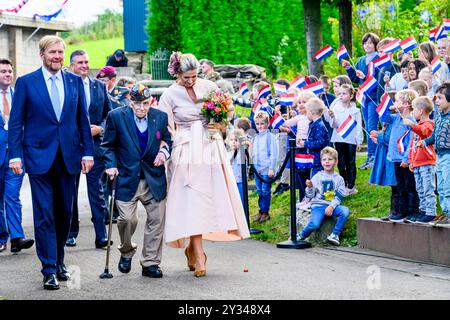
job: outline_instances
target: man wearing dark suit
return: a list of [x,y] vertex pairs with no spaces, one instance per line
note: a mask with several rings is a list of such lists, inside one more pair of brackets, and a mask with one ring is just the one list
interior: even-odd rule
[[119,271],[126,273],[130,271],[132,258],[137,250],[137,244],[131,241],[138,222],[137,213],[138,200],[142,203],[147,213],[147,220],[145,224],[143,247],[140,261],[143,276],[158,278],[162,277],[162,272],[159,266],[161,261],[163,232],[165,217],[165,201],[167,186],[164,162],[169,158],[172,143],[170,134],[168,130],[168,119],[166,113],[150,108],[152,98],[148,89],[142,85],[137,85],[131,89],[131,107],[121,107],[110,112],[107,119],[104,138],[102,145],[107,168],[106,173],[112,179],[117,176],[116,204],[119,212],[118,227],[121,243],[119,247],[121,254],[119,265]]
[[22,174],[22,160],[29,177],[32,195],[34,225],[37,254],[42,264],[42,273],[44,277],[44,289],[54,290],[59,288],[58,280],[67,281],[70,276],[64,264],[64,248],[70,228],[76,176],[79,172],[88,173],[93,165],[93,144],[88,116],[86,109],[86,102],[82,80],[79,76],[61,71],[64,60],[64,41],[56,36],[45,36],[39,41],[40,56],[44,65],[37,70],[18,78],[16,84],[16,90],[12,103],[12,109],[9,125],[8,143],[9,149],[9,165],[15,174]]
[[[88,76],[89,70],[89,58],[86,52],[81,50],[77,50],[72,53],[70,59],[70,67],[73,72],[81,77],[83,82],[91,127],[91,132],[94,143],[94,166],[86,176],[89,202],[95,231],[95,248],[105,248],[107,244],[107,235],[105,225],[105,218],[108,214],[101,177],[105,169],[104,163],[101,159],[101,153],[100,146],[103,136],[104,127],[108,113],[111,109],[111,104],[107,94],[106,88],[104,83],[96,79],[92,79]],[[72,220],[69,236],[66,242],[66,246],[75,246],[77,237],[79,232],[79,217],[77,200],[78,198],[78,191],[80,176],[78,173],[76,181],[76,188]]]
[[8,124],[13,94],[13,89],[11,85],[13,78],[13,69],[11,61],[4,59],[0,59],[0,132],[0,252],[6,250],[6,244],[9,236],[11,240],[11,252],[15,253],[31,247],[34,243],[34,239],[26,239],[22,226],[22,207],[20,199],[20,191],[25,173],[16,176],[9,168],[8,163],[8,146],[7,142],[8,136]]

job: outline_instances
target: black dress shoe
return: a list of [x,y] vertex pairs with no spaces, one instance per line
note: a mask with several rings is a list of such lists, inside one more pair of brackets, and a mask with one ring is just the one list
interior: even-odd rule
[[27,249],[33,246],[34,242],[34,240],[33,239],[17,238],[11,240],[11,252],[15,253],[18,252],[19,252],[23,249]]
[[44,289],[49,290],[56,290],[60,288],[59,285],[57,278],[55,274],[45,275],[44,278],[43,283]]
[[7,248],[7,243],[0,243],[0,252],[2,252],[6,250]]
[[[106,239],[105,241],[97,242],[95,242],[95,245],[96,249],[107,249],[108,242]],[[114,244],[113,243],[113,242],[111,239],[110,245]]]
[[57,266],[57,279],[61,281],[66,281],[70,280],[70,274],[68,270],[67,269],[64,264]]
[[131,266],[132,258],[127,258],[121,257],[119,262],[118,267],[119,271],[123,273],[129,273],[131,269]]
[[154,278],[162,278],[163,276],[163,275],[162,271],[158,265],[150,265],[152,266],[142,268],[142,276],[144,276]]
[[73,247],[77,245],[76,238],[74,237],[69,237],[66,242],[66,246],[71,247]]

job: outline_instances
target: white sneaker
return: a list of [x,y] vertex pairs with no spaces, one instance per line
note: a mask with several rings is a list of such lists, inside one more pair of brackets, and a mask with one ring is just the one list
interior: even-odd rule
[[339,236],[333,233],[331,233],[327,238],[328,242],[329,242],[334,245],[338,246],[340,245]]
[[349,188],[345,188],[347,189],[347,195],[353,195],[358,193],[358,189],[357,191],[356,187],[354,187],[350,189]]

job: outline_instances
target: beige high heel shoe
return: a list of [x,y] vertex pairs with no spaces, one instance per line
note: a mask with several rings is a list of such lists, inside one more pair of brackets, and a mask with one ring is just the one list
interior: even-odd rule
[[188,247],[186,247],[185,251],[185,255],[187,259],[187,265],[190,271],[194,271],[195,269],[195,265],[190,263],[190,257]]
[[204,252],[205,260],[205,269],[196,271],[194,271],[194,276],[197,277],[201,277],[206,276],[206,265],[207,257],[205,253]]

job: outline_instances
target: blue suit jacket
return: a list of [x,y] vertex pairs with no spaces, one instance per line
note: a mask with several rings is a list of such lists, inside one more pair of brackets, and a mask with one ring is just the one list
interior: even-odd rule
[[167,113],[151,108],[147,116],[148,122],[148,137],[147,146],[142,155],[136,130],[133,110],[129,107],[121,107],[110,112],[107,119],[105,132],[102,145],[104,152],[104,157],[106,168],[118,168],[119,173],[117,184],[116,199],[123,201],[130,201],[135,194],[140,180],[141,169],[143,170],[149,189],[153,196],[157,201],[161,201],[166,197],[167,187],[165,169],[164,165],[156,167],[153,164],[155,158],[159,151],[161,140],[167,143],[171,150],[172,142],[168,127],[168,122]]
[[9,149],[9,159],[18,158],[23,158],[27,174],[46,174],[52,165],[59,147],[61,148],[63,160],[67,169],[70,174],[75,174],[81,172],[81,156],[94,156],[90,125],[86,109],[86,103],[83,84],[79,76],[62,71],[64,86],[64,102],[59,122],[56,117],[41,68],[20,78],[16,80],[15,92],[12,103],[12,110],[9,125],[8,143]]
[[[105,84],[97,79],[93,79],[89,78],[90,86],[90,105],[88,109],[89,119],[91,124],[99,126],[105,128],[106,119],[108,114],[112,109],[111,102],[108,96]],[[93,137],[95,158],[100,159],[102,155],[101,149],[100,145],[104,134],[100,134]]]
[[[1,167],[6,160],[7,160],[6,157],[7,149],[8,137],[8,133],[9,132],[4,129],[5,123],[3,116],[2,112],[0,115],[0,165]],[[11,93],[11,96],[13,96],[13,90],[11,86],[9,89]]]

